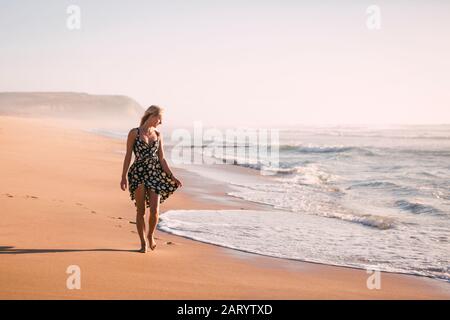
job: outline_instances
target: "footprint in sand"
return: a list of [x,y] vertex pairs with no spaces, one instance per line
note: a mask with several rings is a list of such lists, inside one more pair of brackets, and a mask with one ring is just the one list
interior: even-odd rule
[[[91,214],[95,214],[97,213],[96,211],[89,208],[85,206],[81,203],[77,202],[78,203],[74,203],[78,206],[82,206],[83,209],[89,211],[90,211]],[[114,217],[110,217],[108,218],[112,218]]]
[[166,244],[169,245],[173,245],[176,244],[171,241],[167,241]]
[[14,196],[8,193],[3,194],[10,198],[13,198]]
[[76,206],[80,206],[85,210],[91,210],[91,213],[95,213],[96,212],[91,209],[85,206],[84,205],[84,204],[78,202],[74,204],[78,205]]
[[26,198],[38,199],[38,197],[36,196],[26,195]]

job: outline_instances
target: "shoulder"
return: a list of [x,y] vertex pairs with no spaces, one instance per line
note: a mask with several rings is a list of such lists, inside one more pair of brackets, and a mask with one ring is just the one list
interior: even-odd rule
[[136,137],[138,132],[138,128],[133,128],[129,131],[128,135],[129,136],[127,137],[134,138]]

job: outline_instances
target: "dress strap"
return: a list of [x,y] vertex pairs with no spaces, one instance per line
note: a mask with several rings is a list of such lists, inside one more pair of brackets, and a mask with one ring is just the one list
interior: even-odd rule
[[137,127],[137,134],[136,138],[139,138],[140,132],[139,131],[139,127]]

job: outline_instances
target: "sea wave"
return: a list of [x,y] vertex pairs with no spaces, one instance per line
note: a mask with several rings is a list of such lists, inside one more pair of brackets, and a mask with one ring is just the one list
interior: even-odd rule
[[272,148],[278,148],[282,152],[288,152],[302,154],[329,154],[338,153],[336,154],[345,153],[355,153],[370,156],[376,155],[375,151],[370,149],[370,147],[363,146],[349,145],[324,145],[308,143],[290,143],[286,144],[282,144],[276,145],[274,144],[268,145]]
[[256,192],[261,191],[257,186],[245,186],[237,184],[233,185],[239,186],[252,191],[247,193],[243,190],[236,192],[228,192],[227,194],[230,196],[253,202],[272,206],[276,209],[279,209],[302,213],[310,215],[341,220],[347,222],[354,223],[380,230],[385,230],[395,228],[396,224],[396,220],[394,218],[386,217],[370,214],[358,214],[350,211],[346,212],[337,210],[333,210],[334,205],[328,205],[325,203],[317,203],[317,200],[314,200],[314,203],[308,204],[301,208],[291,207],[288,203],[282,204],[276,204],[273,200],[273,190],[270,197],[261,197],[255,196]]
[[382,146],[360,145],[344,145],[340,144],[336,145],[305,143],[300,142],[298,143],[271,144],[263,145],[265,144],[239,143],[224,144],[215,142],[210,144],[188,145],[181,145],[180,147],[186,148],[206,150],[211,153],[217,149],[223,148],[227,150],[233,150],[233,154],[236,149],[247,150],[251,148],[256,151],[265,148],[268,153],[278,152],[289,154],[297,154],[302,155],[313,154],[328,154],[359,155],[371,157],[371,156],[390,155],[396,154],[403,155],[405,154],[410,155],[427,156],[450,157],[450,150],[443,148],[437,149],[434,147],[420,147],[414,148],[402,146]]
[[206,143],[183,145],[181,146],[184,147],[193,149],[197,148],[202,149],[229,148],[235,149],[240,148],[244,149],[265,147],[268,149],[277,149],[281,151],[295,151],[301,153],[338,153],[352,151],[358,151],[370,154],[374,153],[373,152],[364,147],[356,146],[334,145],[321,145],[308,143],[308,144],[299,143],[287,144],[277,144],[273,143],[265,144],[243,143],[233,142],[212,142],[210,143]]
[[395,223],[394,219],[390,218],[373,215],[363,215],[341,214],[332,214],[334,213],[329,214],[323,213],[321,216],[339,219],[344,221],[361,224],[365,226],[372,227],[380,230],[384,230],[391,229],[395,227]]
[[396,207],[403,211],[409,212],[415,214],[428,214],[439,215],[443,215],[443,212],[442,212],[438,209],[430,205],[425,204],[417,202],[413,202],[406,200],[401,199],[403,200],[398,200],[394,203]]
[[357,188],[367,188],[365,187],[374,188],[400,188],[402,187],[394,183],[385,181],[368,181],[366,182],[362,182],[353,184],[345,189],[348,190],[349,190]]
[[334,145],[316,145],[310,144],[306,145],[298,144],[283,144],[278,146],[280,151],[294,151],[300,153],[340,153],[352,151],[368,151],[362,148],[352,146]]
[[[266,210],[262,211],[250,210],[171,210],[166,213],[158,225],[158,229],[191,239],[247,252],[280,258],[383,271],[420,275],[449,281],[450,277],[448,265],[446,260],[447,254],[442,244],[434,242],[426,243],[419,238],[415,238],[415,229],[401,228],[405,234],[399,236],[398,232],[378,231],[379,228],[362,228],[355,225],[316,216],[277,210]],[[426,256],[431,249],[436,255]],[[271,239],[271,245],[267,245],[267,238]]]
[[379,181],[376,180],[372,181],[365,181],[354,183],[347,187],[346,190],[370,189],[377,190],[391,191],[397,195],[411,195],[416,194],[420,191],[416,188],[411,187],[388,181]]
[[341,137],[364,138],[372,138],[391,139],[395,139],[428,140],[450,140],[450,136],[446,135],[417,135],[411,134],[413,135],[389,134],[385,134],[385,135],[377,133],[358,133],[336,132],[321,132],[320,135],[327,135],[335,137]]

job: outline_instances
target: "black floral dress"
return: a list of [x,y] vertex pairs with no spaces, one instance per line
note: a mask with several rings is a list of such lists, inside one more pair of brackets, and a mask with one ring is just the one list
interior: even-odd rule
[[148,209],[150,206],[150,196],[148,189],[160,195],[160,203],[163,203],[178,187],[175,181],[166,174],[162,168],[158,155],[159,145],[159,134],[157,131],[157,139],[149,144],[140,139],[139,128],[137,128],[137,135],[133,147],[133,151],[135,155],[135,159],[128,171],[128,180],[130,196],[137,208],[137,205],[135,199],[135,191],[140,184],[144,183],[145,187],[145,202]]

